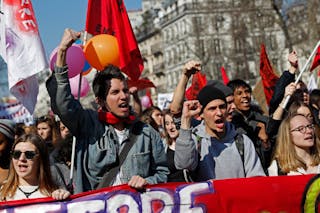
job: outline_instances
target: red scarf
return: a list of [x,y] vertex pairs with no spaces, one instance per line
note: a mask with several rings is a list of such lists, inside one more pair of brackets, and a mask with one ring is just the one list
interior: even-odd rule
[[128,123],[128,124],[133,122],[135,120],[135,116],[131,114],[126,118],[120,118],[116,116],[110,112],[102,111],[103,110],[98,110],[98,115],[99,121],[105,122],[105,123],[113,125],[121,122]]

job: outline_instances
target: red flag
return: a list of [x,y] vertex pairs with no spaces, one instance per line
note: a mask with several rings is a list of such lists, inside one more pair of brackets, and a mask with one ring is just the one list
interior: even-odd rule
[[229,79],[226,73],[226,71],[224,67],[222,65],[221,69],[221,73],[222,79],[225,85],[227,85],[229,81]]
[[312,70],[315,69],[319,64],[320,66],[320,46],[319,46],[315,55],[312,65],[310,69],[310,71],[314,71]]
[[95,35],[100,34],[108,34],[112,35],[116,37],[119,45],[120,63],[120,68],[130,79],[135,80],[139,79],[143,69],[143,61],[129,20],[123,0],[89,0],[88,3],[87,15],[86,24],[86,31],[91,34]]
[[206,75],[199,72],[197,72],[197,73],[193,75],[192,82],[191,86],[187,89],[185,95],[188,100],[193,100],[197,99],[197,96],[200,90],[205,86],[207,82]]
[[135,87],[133,86],[137,87],[138,90],[141,90],[152,87],[156,88],[156,87],[153,83],[153,82],[148,79],[141,78],[143,79],[137,79],[139,80],[135,81],[129,79],[128,82],[128,86],[129,88],[131,87]]
[[265,48],[264,44],[261,45],[260,65],[260,74],[262,81],[264,89],[264,92],[266,97],[266,101],[268,105],[269,106],[274,90],[275,85],[277,81],[279,78],[274,72],[268,58]]
[[149,99],[150,106],[153,106],[153,100],[152,102],[151,92],[150,88],[147,88],[146,91],[146,95]]

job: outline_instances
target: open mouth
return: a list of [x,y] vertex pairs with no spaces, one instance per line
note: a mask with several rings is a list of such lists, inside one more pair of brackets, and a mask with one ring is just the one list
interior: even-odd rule
[[306,140],[313,140],[313,136],[311,135],[304,138]]
[[220,119],[217,119],[215,122],[215,123],[217,127],[218,128],[222,129],[224,126],[224,120]]
[[128,108],[128,103],[123,103],[119,104],[119,107],[122,108]]
[[18,165],[20,173],[21,172],[23,172],[27,170],[28,166],[26,165]]

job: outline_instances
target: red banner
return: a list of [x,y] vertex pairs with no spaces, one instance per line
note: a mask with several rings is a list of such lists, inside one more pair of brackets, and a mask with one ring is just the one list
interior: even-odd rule
[[62,202],[54,202],[52,198],[46,198],[4,202],[0,202],[0,213],[5,212],[30,212],[34,213],[39,212],[100,212],[268,212],[272,213],[281,212],[316,212],[319,208],[317,198],[320,192],[320,176],[304,175],[299,176],[261,177],[210,181],[190,184],[172,183],[153,185],[148,186],[145,191],[137,191],[125,185],[107,188],[75,195],[72,196],[70,200]]

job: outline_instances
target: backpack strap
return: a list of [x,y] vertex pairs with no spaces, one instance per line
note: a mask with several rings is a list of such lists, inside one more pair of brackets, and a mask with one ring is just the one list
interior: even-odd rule
[[244,173],[246,175],[245,169],[244,158],[244,139],[242,134],[237,134],[234,139],[235,141],[236,146],[240,155],[242,162]]

